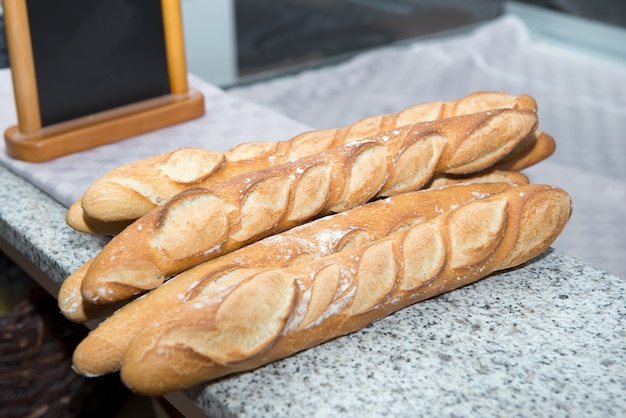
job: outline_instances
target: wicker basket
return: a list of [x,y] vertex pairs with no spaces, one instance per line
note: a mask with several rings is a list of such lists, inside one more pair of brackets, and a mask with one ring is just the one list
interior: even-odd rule
[[71,368],[71,356],[75,347],[88,331],[84,326],[70,323],[60,314],[56,301],[39,286],[33,285],[27,297],[17,304],[11,313],[0,316],[0,403],[3,417],[111,417],[130,393],[121,383],[117,374],[94,379],[88,379],[78,375]]

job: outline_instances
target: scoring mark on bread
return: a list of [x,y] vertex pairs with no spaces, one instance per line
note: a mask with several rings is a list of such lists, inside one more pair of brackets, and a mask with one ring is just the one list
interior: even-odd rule
[[224,161],[224,154],[220,152],[196,148],[183,148],[173,152],[168,159],[166,163],[155,167],[159,170],[166,176],[172,180],[179,183],[189,184],[199,182],[221,167]]
[[305,328],[319,318],[323,313],[327,311],[334,299],[338,291],[340,282],[340,268],[335,264],[331,264],[321,269],[315,276],[310,292],[308,296],[308,302],[306,312],[299,328]]
[[246,279],[256,273],[257,269],[235,266],[227,266],[204,278],[188,293],[187,300],[201,305],[207,302],[211,303],[219,301],[228,294],[238,285]]
[[[169,259],[179,260],[196,255],[218,250],[228,237],[229,228],[228,213],[235,209],[216,195],[191,189],[179,198],[172,199],[162,216],[149,244],[163,256]],[[194,239],[179,239],[185,237]]]
[[340,212],[348,210],[374,197],[385,183],[388,175],[388,170],[387,151],[384,145],[373,141],[361,141],[348,144],[348,146],[353,146],[354,151],[346,164],[347,169],[345,186],[342,195],[330,209],[332,212]]
[[442,113],[443,105],[442,101],[429,103],[419,104],[409,108],[399,113],[396,123],[396,126],[403,126],[412,124],[423,121],[430,121],[439,119]]
[[377,116],[373,116],[364,118],[359,120],[347,128],[347,130],[345,138],[345,142],[353,141],[358,140],[369,137],[378,132],[382,124],[384,116],[381,115]]
[[276,147],[277,144],[272,142],[250,142],[248,143],[242,143],[225,152],[225,156],[226,160],[233,162],[252,160],[259,157],[261,155],[271,155]]
[[393,249],[393,242],[388,240],[373,245],[367,248],[363,253],[360,259],[355,281],[357,285],[356,293],[353,301],[348,311],[348,315],[355,315],[369,311],[377,305],[392,291],[395,286],[397,271],[395,255]]
[[413,290],[430,282],[440,273],[445,264],[446,256],[446,247],[445,242],[436,224],[431,222],[417,225],[409,230],[403,242],[403,274],[399,288],[402,290]]
[[[220,364],[227,364],[247,359],[259,353],[271,345],[280,334],[294,306],[296,294],[295,276],[280,270],[272,270],[260,274],[238,286],[222,303],[217,312],[215,322],[219,330],[212,338],[199,348],[201,352]],[[269,293],[266,289],[273,289]]]
[[449,235],[451,244],[449,268],[467,267],[484,260],[492,253],[499,244],[504,234],[507,216],[507,199],[491,199],[487,201],[476,201],[472,204],[464,206],[452,212],[449,221]]
[[[537,125],[537,115],[531,111],[520,111],[500,110],[486,112],[483,121],[472,126],[466,137],[455,151],[450,160],[446,172],[452,174],[463,174],[480,171],[492,165],[509,153],[531,132],[535,130]],[[493,138],[498,140],[488,140]]]
[[253,238],[264,231],[268,231],[278,223],[287,209],[291,185],[291,179],[283,177],[277,176],[265,179],[258,182],[248,189],[243,199],[240,217],[241,221],[241,225],[237,232],[232,234],[232,238],[242,242]]
[[333,252],[339,252],[352,250],[359,247],[369,244],[373,239],[372,235],[367,231],[363,229],[353,229],[355,230],[347,231],[343,236],[338,242]]
[[571,216],[572,210],[572,202],[566,192],[562,191],[557,192],[553,187],[532,194],[524,195],[520,193],[520,197],[528,197],[519,210],[523,209],[520,219],[515,221],[519,224],[519,231],[515,246],[503,264],[503,268],[514,265],[519,264],[520,260],[529,259],[537,255],[540,250],[552,244]]
[[300,170],[302,172],[295,186],[293,201],[293,206],[287,219],[296,221],[305,220],[317,214],[326,205],[329,195],[331,176],[331,164],[320,164]]
[[291,143],[288,154],[285,159],[286,161],[290,161],[315,154],[323,151],[331,147],[335,141],[341,130],[334,129],[305,132],[296,136],[290,141]]
[[385,196],[389,196],[400,193],[417,190],[426,184],[433,176],[446,142],[445,138],[437,134],[433,134],[417,141],[402,150],[397,158],[392,179],[389,186],[382,191],[381,195]]

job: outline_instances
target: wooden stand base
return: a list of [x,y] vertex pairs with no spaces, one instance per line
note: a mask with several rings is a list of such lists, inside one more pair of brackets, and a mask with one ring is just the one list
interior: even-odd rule
[[186,94],[168,95],[140,102],[46,127],[33,134],[22,134],[16,125],[5,130],[5,138],[8,154],[14,158],[31,162],[40,162],[103,145],[162,128],[202,116],[205,112],[204,98],[200,92],[192,89]]

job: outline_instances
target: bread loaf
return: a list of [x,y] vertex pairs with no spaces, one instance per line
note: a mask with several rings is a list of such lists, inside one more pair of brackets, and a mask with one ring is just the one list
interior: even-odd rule
[[362,141],[351,142],[339,147],[227,180],[209,189],[197,188],[186,190],[141,218],[112,239],[94,259],[82,282],[81,294],[89,303],[113,303],[161,285],[166,278],[262,238],[293,227],[325,214],[344,211],[364,203],[377,196],[387,196],[421,188],[437,174],[466,174],[486,169],[504,157],[537,128],[536,112],[527,110],[497,110],[409,126]]
[[244,268],[237,271],[229,270],[212,279],[214,285],[196,289],[178,313],[165,321],[146,327],[132,339],[122,360],[121,378],[130,389],[140,394],[157,395],[186,388],[228,374],[252,369],[357,330],[384,316],[422,300],[476,281],[496,271],[520,265],[546,250],[563,229],[571,214],[571,199],[563,190],[547,185],[527,185],[467,204],[437,217],[397,231],[372,243],[294,266],[250,272]]
[[514,96],[500,92],[477,92],[455,101],[426,103],[417,105],[393,114],[365,118],[343,128],[311,131],[303,133],[289,140],[277,142],[243,143],[225,152],[193,148],[185,148],[128,163],[107,173],[92,184],[85,192],[81,199],[72,206],[66,217],[66,221],[72,228],[89,233],[118,233],[122,228],[182,191],[191,187],[210,187],[232,177],[326,150],[351,141],[363,139],[370,136],[420,122],[444,119],[449,117],[503,108],[536,110],[536,102],[532,97],[524,95]]
[[[480,182],[492,182],[507,181],[522,184],[525,176],[518,172],[548,158],[554,152],[556,145],[553,137],[543,132],[537,131],[519,144],[510,154],[497,163],[486,173],[473,173],[469,175],[461,176],[439,175],[434,177],[432,187],[463,181]],[[111,235],[116,235],[129,225],[133,220],[112,221],[108,222],[90,218],[83,212],[80,199],[70,207],[66,214],[66,222],[78,231],[92,234]]]
[[[116,371],[120,367],[123,354],[130,340],[142,329],[151,324],[165,321],[180,310],[190,295],[214,284],[212,279],[230,270],[276,268],[296,265],[335,253],[352,249],[389,235],[393,231],[431,219],[474,200],[482,199],[513,188],[514,184],[506,183],[466,184],[406,193],[360,206],[344,213],[328,216],[256,242],[236,251],[204,263],[178,275],[160,287],[121,308],[97,326],[76,348],[73,362],[75,371],[88,376],[100,375]],[[64,314],[72,319],[76,318],[75,308],[66,301],[65,305],[72,309],[70,313],[62,307]],[[75,293],[80,293],[80,288],[73,285]],[[101,308],[108,305],[90,305]]]
[[[96,320],[109,315],[116,311],[124,302],[112,304],[97,304],[89,303],[83,299],[81,291],[82,281],[93,260],[90,260],[79,269],[74,272],[62,283],[58,296],[58,301],[61,312],[69,320],[80,323]],[[486,170],[475,175],[465,176],[448,176],[444,175],[438,176],[427,186],[430,190],[453,185],[488,184],[493,183],[505,183],[519,185],[529,184],[529,178],[518,171]],[[477,186],[476,193],[486,193],[481,186]],[[502,185],[497,185],[493,187],[502,187]]]
[[[93,260],[89,260],[82,267],[71,274],[61,285],[58,297],[58,301],[60,309],[64,316],[71,321],[81,323],[95,320],[111,314],[120,307],[120,304],[96,304],[90,303],[84,300],[81,293],[82,281],[87,271]],[[529,183],[528,177],[519,172],[513,171],[491,170],[487,170],[476,175],[464,176],[438,176],[429,184],[428,189],[435,189],[448,186],[457,185],[481,184],[496,183],[506,183],[518,185],[525,185]]]
[[[489,169],[483,172],[457,176],[443,174],[434,176],[432,182],[428,184],[425,188],[431,188],[464,182],[465,183],[508,182],[518,184],[527,184],[529,181],[527,177],[518,171]],[[68,223],[72,225],[75,230],[91,234],[108,235],[116,235],[128,226],[131,222],[124,221],[114,222],[105,222],[86,218],[79,201],[73,204],[68,210],[66,214],[66,219]],[[534,164],[544,158],[542,154],[538,152],[529,155],[525,154],[523,157],[526,162]],[[516,164],[516,170],[520,170],[520,164]],[[506,160],[512,160],[507,156]],[[535,147],[538,151],[541,148]]]

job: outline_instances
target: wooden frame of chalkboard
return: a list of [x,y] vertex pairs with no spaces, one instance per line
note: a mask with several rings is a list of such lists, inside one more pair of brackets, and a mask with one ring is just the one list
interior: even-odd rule
[[205,112],[204,99],[200,91],[188,88],[180,0],[2,0],[6,34],[18,122],[4,131],[7,153],[14,158],[32,162],[44,161],[124,139],[202,116]]

